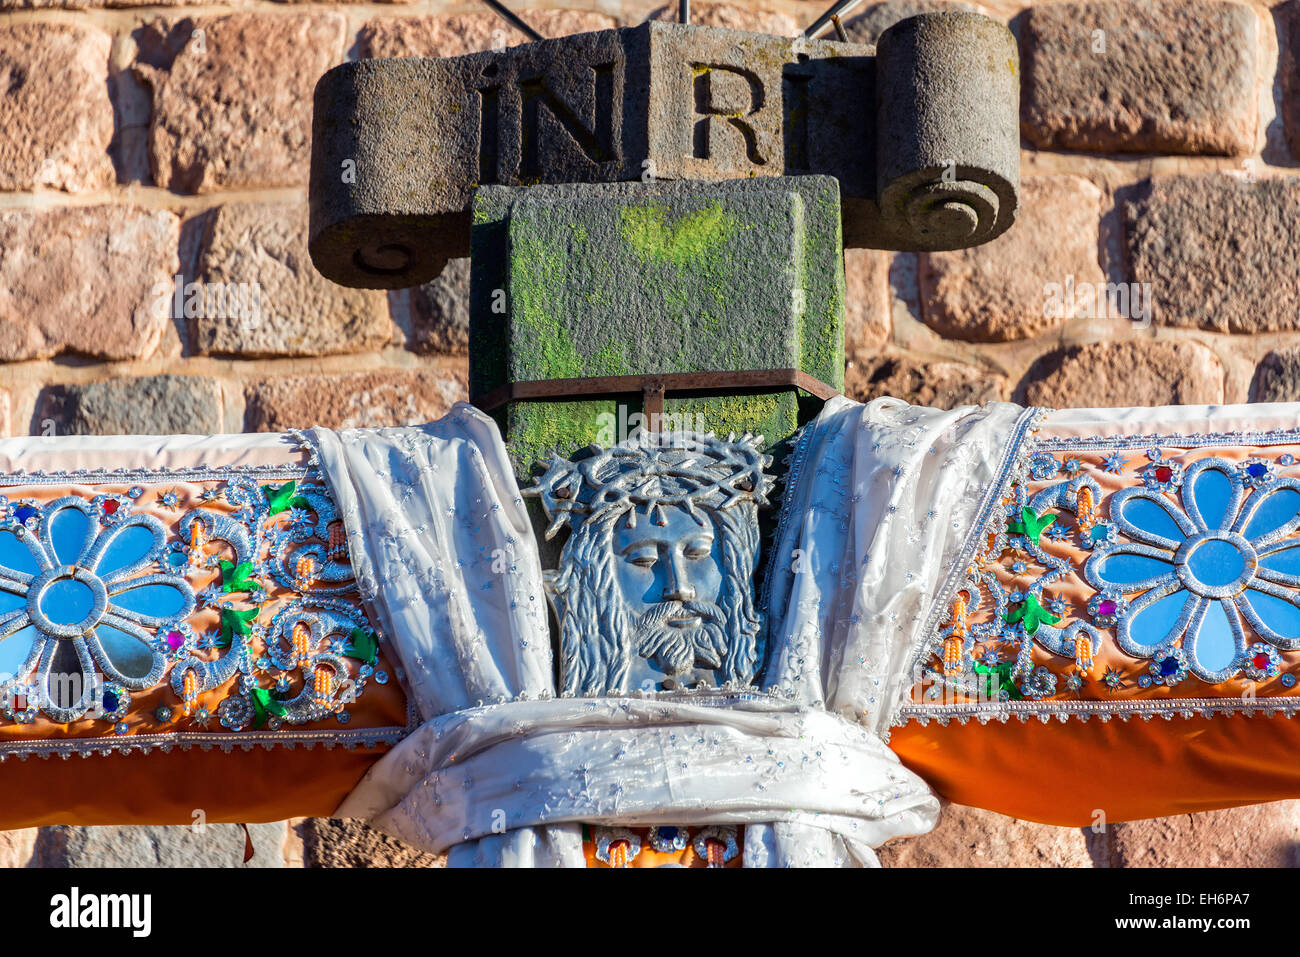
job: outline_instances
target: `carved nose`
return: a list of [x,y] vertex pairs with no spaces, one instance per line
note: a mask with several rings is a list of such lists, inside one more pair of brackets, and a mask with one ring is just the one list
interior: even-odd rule
[[665,590],[663,597],[664,601],[691,601],[695,599],[697,594],[696,589],[693,585],[686,583],[679,583],[675,587],[671,587]]

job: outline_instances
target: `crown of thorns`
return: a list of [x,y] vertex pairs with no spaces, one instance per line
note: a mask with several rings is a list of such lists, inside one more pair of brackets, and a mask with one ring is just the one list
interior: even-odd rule
[[646,506],[652,522],[663,523],[662,508],[681,506],[702,525],[699,509],[724,510],[746,501],[766,507],[774,479],[763,472],[773,459],[760,451],[762,436],[747,434],[737,439],[733,432],[725,441],[712,434],[649,433],[576,461],[553,456],[545,463],[546,470],[524,494],[539,496],[550,523],[544,535],[548,541],[568,521],[572,528],[626,511],[632,514],[628,522],[635,523],[635,508]]

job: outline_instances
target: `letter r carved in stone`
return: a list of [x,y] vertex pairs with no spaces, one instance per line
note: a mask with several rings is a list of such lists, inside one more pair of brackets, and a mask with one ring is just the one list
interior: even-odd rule
[[752,165],[767,165],[767,156],[760,143],[761,134],[747,118],[759,112],[765,101],[765,89],[758,76],[744,68],[722,64],[692,63],[695,120],[693,142],[693,159],[726,159],[727,152],[714,147],[711,140],[719,135],[718,126],[735,129],[735,133],[721,135],[739,135],[743,140],[746,160]]

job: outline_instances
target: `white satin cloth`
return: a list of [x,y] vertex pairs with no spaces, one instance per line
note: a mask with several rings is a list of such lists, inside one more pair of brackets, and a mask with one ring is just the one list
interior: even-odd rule
[[972,556],[976,518],[1003,486],[1018,442],[1039,413],[1006,402],[946,411],[914,406],[890,397],[863,404],[835,396],[805,429],[792,459],[768,581],[769,642],[766,685],[788,691],[801,701],[852,718],[884,739],[914,682],[915,658],[947,606]]
[[358,580],[398,653],[425,723],[377,763],[335,813],[360,818],[429,851],[449,850],[449,865],[583,866],[579,821],[595,824],[745,824],[745,866],[876,865],[872,849],[895,837],[925,833],[938,821],[938,803],[924,782],[901,765],[882,740],[892,715],[903,702],[911,660],[947,586],[956,579],[971,524],[1002,474],[1029,413],[1008,403],[941,413],[885,398],[865,405],[837,397],[805,431],[794,456],[768,581],[770,626],[765,683],[761,693],[556,700],[537,547],[500,437],[493,421],[465,403],[429,427],[310,433],[345,520]]

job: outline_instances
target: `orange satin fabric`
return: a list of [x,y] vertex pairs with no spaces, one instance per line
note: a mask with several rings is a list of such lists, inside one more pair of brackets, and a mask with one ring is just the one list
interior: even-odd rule
[[[9,757],[0,763],[0,830],[52,824],[158,824],[191,823],[193,810],[203,808],[209,821],[258,822],[302,816],[329,816],[374,762],[392,746],[386,745],[350,750],[342,746],[284,747],[222,750],[217,745],[206,751],[196,744],[183,751],[178,747],[186,732],[179,733],[173,751],[161,752],[61,757]],[[408,722],[405,693],[394,679],[384,686],[371,681],[363,694],[349,709],[354,717],[347,727],[402,727]],[[186,723],[168,688],[160,687],[136,696],[139,705],[126,720],[134,731],[158,731],[152,709],[162,702],[177,707],[178,723]],[[93,722],[84,721],[44,733],[43,740],[94,736]],[[200,703],[216,703],[231,690],[230,684],[200,697]],[[376,667],[392,669],[382,650]],[[225,731],[213,719],[211,732]],[[286,725],[284,731],[291,734],[296,728]],[[306,726],[321,729],[326,722]]]
[[302,748],[224,752],[195,749],[162,753],[40,759],[7,759],[0,767],[0,830],[57,824],[104,825],[195,823],[195,810],[201,810],[209,823],[227,822],[246,823],[278,821],[301,816],[329,817],[370,766],[388,748],[328,749],[318,746],[310,750]]
[[1098,810],[1111,822],[1178,814],[1300,797],[1300,721],[1286,716],[1216,716],[1212,718],[1142,718],[1041,723],[1038,719],[940,724],[915,722],[893,729],[890,745],[903,762],[948,800],[1043,823],[1076,827],[1097,823]]

